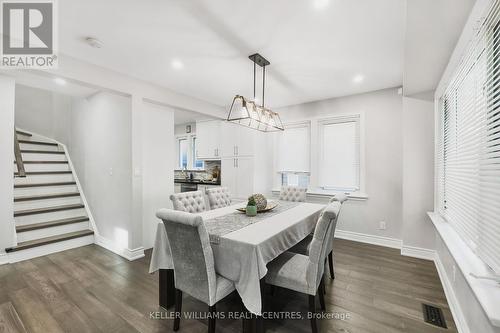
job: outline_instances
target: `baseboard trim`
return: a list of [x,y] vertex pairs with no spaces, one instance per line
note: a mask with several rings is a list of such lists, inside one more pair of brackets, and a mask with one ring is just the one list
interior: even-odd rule
[[135,249],[130,249],[119,246],[114,242],[100,235],[95,235],[95,244],[96,244],[127,259],[127,260],[132,261],[139,259],[145,256],[143,246]]
[[422,259],[433,261],[434,261],[436,254],[437,253],[433,250],[417,247],[415,247],[403,245],[401,249],[401,255],[406,256]]
[[8,254],[6,253],[0,253],[0,265],[8,264],[9,263]]
[[470,333],[472,332],[468,326],[463,313],[455,293],[451,282],[448,278],[445,268],[440,259],[438,254],[436,253],[434,257],[434,261],[441,283],[442,283],[446,298],[456,326],[459,333]]
[[374,235],[364,234],[350,231],[338,230],[338,228],[335,232],[335,238],[345,239],[369,244],[383,246],[397,249],[401,249],[402,245],[402,241],[399,239],[392,238]]

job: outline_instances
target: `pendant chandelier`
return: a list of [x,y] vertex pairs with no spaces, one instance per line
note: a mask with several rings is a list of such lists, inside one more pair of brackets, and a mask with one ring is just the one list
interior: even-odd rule
[[[270,109],[265,108],[264,104],[265,98],[265,69],[271,63],[264,58],[259,54],[257,53],[250,56],[248,58],[254,62],[253,100],[249,100],[241,95],[236,95],[233,100],[227,119],[227,121],[231,122],[257,130],[264,132],[284,131],[284,127],[278,114]],[[258,105],[256,101],[256,65],[261,66],[263,71],[262,92],[262,104]]]

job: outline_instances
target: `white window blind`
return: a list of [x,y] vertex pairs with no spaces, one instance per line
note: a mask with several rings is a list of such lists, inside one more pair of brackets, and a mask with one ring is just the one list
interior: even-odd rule
[[301,172],[306,173],[310,171],[310,122],[285,126],[285,131],[276,133],[277,137],[276,152],[275,156],[277,156],[276,163],[278,172]]
[[343,191],[356,191],[360,189],[360,131],[359,116],[354,116],[343,118],[335,118],[323,121],[319,123],[319,129],[318,133],[319,137],[320,160],[319,167],[319,186],[328,189]]
[[439,211],[477,255],[496,272],[500,274],[500,50],[499,1],[495,1],[480,28],[471,43],[439,102],[440,116],[440,131],[437,161],[439,182],[438,189]]

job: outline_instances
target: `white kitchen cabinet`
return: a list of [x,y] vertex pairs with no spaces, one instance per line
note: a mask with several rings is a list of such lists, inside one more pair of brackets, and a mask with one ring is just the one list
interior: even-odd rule
[[197,142],[196,157],[199,159],[220,159],[222,155],[221,154],[220,144],[221,134],[221,121],[217,120],[211,120],[209,121],[201,121],[197,122],[196,127],[196,134]]
[[253,165],[254,161],[253,157],[233,157],[231,158],[223,158],[221,164],[221,176],[222,186],[228,187],[231,193],[232,198],[245,200],[253,193],[254,175],[254,167]]
[[230,189],[231,197],[235,197],[236,193],[236,181],[237,173],[236,175],[237,170],[236,169],[235,158],[223,158],[221,161],[221,185]]
[[222,157],[248,156],[252,156],[254,151],[254,136],[256,133],[256,131],[240,125],[233,123],[228,122],[224,122],[221,127],[221,151]]

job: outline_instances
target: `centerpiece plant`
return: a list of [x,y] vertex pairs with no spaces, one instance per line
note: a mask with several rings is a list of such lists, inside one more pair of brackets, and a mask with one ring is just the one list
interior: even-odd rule
[[257,214],[257,205],[254,197],[252,196],[250,197],[249,197],[246,209],[246,215],[249,216],[256,216]]

